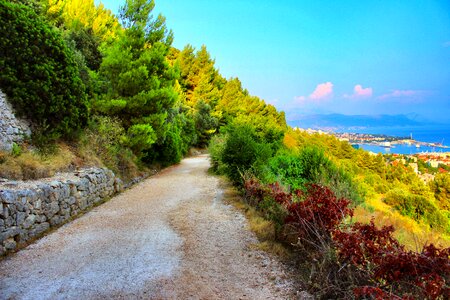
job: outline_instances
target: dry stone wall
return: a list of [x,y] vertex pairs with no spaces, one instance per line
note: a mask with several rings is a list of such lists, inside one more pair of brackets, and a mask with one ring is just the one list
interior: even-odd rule
[[82,212],[107,199],[123,189],[122,181],[114,175],[113,171],[103,168],[89,168],[67,175],[33,182],[21,182],[7,181],[0,183],[0,256],[14,250],[32,240],[41,236],[49,229],[60,225]]
[[11,104],[7,102],[6,95],[0,90],[0,150],[11,151],[13,143],[18,143],[22,142],[25,136],[31,136],[31,131],[28,123],[25,121],[15,117]]

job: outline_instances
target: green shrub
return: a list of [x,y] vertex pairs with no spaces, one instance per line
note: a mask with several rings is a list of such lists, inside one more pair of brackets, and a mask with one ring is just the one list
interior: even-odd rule
[[304,178],[304,166],[298,156],[298,155],[287,153],[283,153],[271,158],[268,164],[268,172],[266,175],[266,181],[272,182],[277,181],[283,184],[288,186],[292,190],[302,189],[306,182],[306,178]]
[[15,143],[13,143],[12,146],[11,152],[12,156],[17,157],[21,155],[22,151],[21,147]]
[[164,142],[162,144],[155,147],[155,151],[158,155],[157,157],[158,161],[162,163],[165,166],[180,162],[183,154],[182,151],[182,140],[180,134],[180,129],[175,123],[170,123]]
[[91,160],[97,158],[104,165],[112,170],[123,179],[127,180],[137,176],[138,174],[137,158],[127,146],[127,141],[128,141],[125,130],[118,119],[105,116],[94,116],[89,123],[89,125],[85,133],[81,139],[81,145],[79,148],[84,152],[84,156]]
[[384,202],[392,206],[402,214],[411,218],[417,221],[422,221],[428,224],[433,228],[449,231],[449,221],[430,200],[423,196],[411,194],[404,190],[396,188],[385,194]]
[[209,144],[208,149],[210,156],[212,167],[214,171],[220,174],[225,174],[226,165],[223,163],[222,159],[225,148],[226,143],[228,136],[224,134],[220,134],[212,137]]
[[349,199],[356,205],[362,202],[361,196],[357,186],[348,172],[341,167],[337,167],[333,162],[324,155],[323,151],[316,147],[304,147],[299,153],[287,152],[280,153],[270,160],[264,174],[266,182],[278,182],[285,186],[289,187],[291,190],[304,189],[305,183],[314,183],[328,186],[337,196]]
[[242,124],[238,125],[233,125],[228,128],[228,138],[226,141],[221,161],[227,165],[227,174],[232,181],[236,183],[242,183],[242,177],[241,179],[242,172],[251,169],[257,170],[268,161],[273,154],[273,151],[270,144],[260,140],[257,136],[254,127],[248,124]]
[[300,152],[298,158],[300,162],[303,167],[302,176],[306,181],[311,182],[317,182],[321,177],[326,176],[325,172],[330,169],[332,163],[324,154],[322,150],[316,147],[304,147]]
[[156,134],[151,125],[147,124],[137,124],[132,126],[127,130],[128,141],[128,145],[133,151],[137,155],[141,154],[145,150],[150,149],[152,145],[156,142]]
[[446,210],[450,210],[450,174],[446,173],[441,173],[443,174],[437,174],[435,178],[430,184],[431,189],[434,193],[437,200],[437,202],[440,208]]
[[18,114],[29,119],[42,130],[47,132],[49,137],[70,137],[86,124],[88,117],[88,106],[84,87],[79,77],[77,68],[71,52],[66,45],[60,34],[40,17],[29,7],[0,0],[0,64],[1,68],[0,77],[0,87],[8,96]]

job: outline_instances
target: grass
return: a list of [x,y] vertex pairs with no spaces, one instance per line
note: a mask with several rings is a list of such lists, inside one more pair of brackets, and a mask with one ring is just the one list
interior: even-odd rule
[[71,151],[67,145],[62,143],[57,145],[55,152],[50,154],[43,154],[36,150],[31,148],[26,145],[21,146],[21,153],[17,154],[2,152],[0,154],[0,177],[15,180],[33,180],[46,177],[51,177],[57,172],[69,171],[76,168],[77,162],[75,154]]
[[86,136],[77,143],[71,144],[60,142],[53,147],[51,152],[44,153],[26,144],[21,145],[20,153],[14,153],[0,152],[0,178],[4,178],[12,180],[35,180],[54,176],[58,172],[69,172],[82,167],[106,167],[110,169],[125,182],[137,177],[148,171],[148,169],[137,164],[137,160],[133,154],[127,149],[110,147],[106,149],[91,135]]
[[221,180],[221,187],[224,191],[223,198],[224,196],[224,201],[232,205],[244,214],[248,222],[249,229],[255,234],[258,239],[259,243],[252,246],[255,248],[277,256],[283,259],[288,259],[293,255],[290,249],[289,249],[284,245],[276,241],[276,232],[274,223],[265,219],[256,209],[247,204],[236,188],[234,188],[228,180]]
[[418,223],[410,218],[402,215],[397,211],[382,201],[382,194],[366,200],[366,207],[359,206],[355,209],[354,218],[357,222],[368,223],[373,217],[375,224],[379,227],[392,225],[396,229],[394,235],[402,245],[403,244],[408,250],[419,251],[427,244],[432,243],[439,247],[445,248],[450,247],[450,237],[442,233],[432,229],[428,225]]

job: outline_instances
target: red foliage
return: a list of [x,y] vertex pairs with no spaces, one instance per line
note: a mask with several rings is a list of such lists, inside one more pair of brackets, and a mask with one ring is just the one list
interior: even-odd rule
[[[385,287],[396,287],[401,290],[400,286],[415,286],[420,288],[420,291],[426,298],[433,299],[449,294],[449,289],[446,283],[449,279],[450,266],[449,262],[450,248],[441,250],[436,248],[433,244],[426,246],[421,253],[417,253],[405,250],[392,236],[393,228],[392,226],[377,229],[372,220],[370,224],[355,223],[346,233],[340,230],[333,231],[333,238],[336,243],[339,256],[341,260],[350,261],[352,264],[370,271],[373,279],[380,283],[384,283]],[[366,290],[370,292],[373,290]]]
[[278,203],[283,205],[287,204],[292,203],[293,197],[291,193],[285,192],[281,186],[277,183],[273,183],[275,184],[268,184],[270,196]]
[[297,229],[300,237],[312,230],[321,233],[327,232],[329,234],[345,217],[353,214],[353,210],[349,207],[350,201],[346,199],[337,199],[333,192],[329,188],[315,184],[312,184],[307,187],[307,192],[297,191],[295,192],[298,198],[302,198],[305,200],[296,202],[292,201],[292,197],[285,196],[281,197],[282,193],[277,192],[277,196],[276,201],[284,206],[289,213],[284,223],[292,225]]
[[[337,228],[344,218],[353,214],[353,210],[349,207],[350,201],[346,199],[338,199],[329,188],[315,184],[307,185],[307,192],[299,191],[292,193],[285,192],[279,184],[263,185],[256,179],[248,179],[244,184],[247,196],[254,200],[258,204],[266,197],[270,197],[286,209],[287,215],[284,222],[293,229],[300,240],[307,241],[314,245],[315,241],[334,243],[340,262],[349,262],[361,270],[368,273],[375,286],[365,286],[354,289],[355,298],[386,299],[411,299],[411,296],[432,299],[442,298],[450,300],[450,248],[440,249],[431,244],[427,246],[419,253],[406,251],[392,235],[394,228],[390,226],[379,229],[375,226],[373,220],[368,224],[355,223],[347,228],[346,232]],[[400,298],[393,293],[406,295]]]
[[253,200],[257,204],[263,200],[267,192],[267,189],[262,185],[260,183],[257,179],[253,178],[244,181],[244,187],[246,194],[246,198],[249,199],[249,198]]
[[354,223],[348,231],[335,230],[333,233],[333,238],[337,246],[340,258],[351,261],[355,265],[366,267],[369,264],[373,263],[378,264],[383,260],[386,253],[391,253],[396,252],[403,247],[395,240],[391,235],[394,230],[392,226],[385,226],[381,229],[377,229],[372,220],[369,224]]
[[402,298],[392,294],[393,293],[388,293],[377,287],[365,286],[363,287],[359,287],[354,289],[353,292],[355,296],[357,299],[362,298],[366,298],[370,297],[370,299],[383,300],[389,299],[390,300],[402,300],[413,299],[409,297],[402,297]]

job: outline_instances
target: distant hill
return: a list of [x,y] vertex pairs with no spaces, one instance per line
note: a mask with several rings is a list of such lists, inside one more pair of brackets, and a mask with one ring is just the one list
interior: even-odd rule
[[332,114],[317,114],[313,115],[305,115],[296,117],[295,120],[288,120],[288,124],[294,127],[311,128],[332,128],[336,129],[349,128],[353,128],[357,127],[361,128],[387,126],[394,126],[398,127],[403,126],[419,126],[429,124],[422,121],[415,115],[354,115]]

